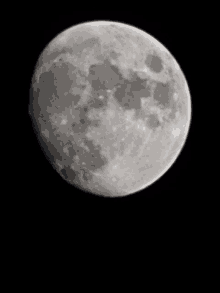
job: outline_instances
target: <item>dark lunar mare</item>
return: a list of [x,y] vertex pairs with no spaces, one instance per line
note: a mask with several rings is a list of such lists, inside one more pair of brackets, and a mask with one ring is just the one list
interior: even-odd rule
[[[60,173],[68,180],[77,180],[77,176],[81,178],[88,179],[91,177],[87,173],[105,166],[108,160],[100,154],[100,146],[95,146],[91,140],[83,136],[90,125],[98,126],[100,121],[90,121],[87,116],[88,113],[91,108],[99,108],[103,107],[103,103],[100,103],[95,97],[91,97],[87,105],[76,107],[76,110],[78,114],[77,120],[72,124],[72,130],[76,135],[68,139],[60,134],[54,132],[53,128],[49,122],[49,115],[54,112],[61,112],[72,105],[76,105],[80,98],[81,94],[73,95],[69,91],[75,80],[74,75],[76,72],[76,67],[70,64],[64,62],[60,60],[58,63],[51,66],[49,70],[42,73],[38,84],[34,84],[31,92],[32,98],[32,102],[30,109],[34,117],[35,128],[39,132],[46,128],[49,132],[49,140],[42,136],[41,144],[47,154],[47,156],[54,164],[57,158],[64,166]],[[76,170],[72,170],[71,165],[75,156],[79,156],[79,161],[75,164]],[[74,84],[81,93],[85,89],[85,85],[78,84]],[[82,142],[91,150],[88,152],[79,145]],[[63,151],[63,146],[68,146],[69,155],[65,154]],[[78,76],[82,76],[82,82],[86,76],[81,72],[77,72]]]
[[[143,78],[139,77],[137,72],[131,69],[129,70],[127,79],[124,77],[118,66],[111,64],[107,57],[102,64],[94,65],[90,66],[88,79],[92,87],[92,96],[97,97],[100,95],[107,97],[108,95],[107,91],[111,91],[118,105],[124,110],[135,110],[135,118],[143,117],[143,110],[141,107],[141,97],[150,98],[152,95],[154,103],[162,109],[170,108],[172,97],[174,92],[172,83],[168,81],[166,82],[156,81],[149,77]],[[159,121],[155,115],[154,120],[156,122],[148,126],[153,127],[152,125],[159,125]]]
[[145,62],[145,63],[151,70],[153,72],[158,74],[159,73],[163,70],[163,64],[162,60],[155,51],[147,55]]

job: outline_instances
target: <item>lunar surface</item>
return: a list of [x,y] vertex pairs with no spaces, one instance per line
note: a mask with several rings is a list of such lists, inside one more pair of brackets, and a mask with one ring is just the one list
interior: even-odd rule
[[32,90],[30,107],[35,125],[42,139],[41,143],[48,153],[53,166],[65,181],[77,188],[105,196],[120,196],[132,193],[147,187],[161,178],[169,169],[177,158],[185,142],[190,123],[191,107],[187,84],[179,66],[170,52],[157,40],[142,30],[122,23],[104,22],[88,22],[70,28],[56,36],[46,47],[39,57],[33,76]]

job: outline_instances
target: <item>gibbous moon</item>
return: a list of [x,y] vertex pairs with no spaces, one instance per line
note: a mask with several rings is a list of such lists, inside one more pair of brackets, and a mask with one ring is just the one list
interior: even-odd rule
[[123,23],[103,21],[93,21],[79,24],[57,34],[39,55],[33,75],[33,80],[30,101],[30,112],[35,126],[41,137],[41,143],[47,159],[51,161],[51,165],[60,175],[66,184],[70,184],[74,188],[102,196],[112,197],[129,195],[145,188],[157,182],[171,167],[178,157],[185,144],[189,128],[191,116],[191,105],[189,92],[186,80],[180,66],[171,52],[152,36],[142,30]]

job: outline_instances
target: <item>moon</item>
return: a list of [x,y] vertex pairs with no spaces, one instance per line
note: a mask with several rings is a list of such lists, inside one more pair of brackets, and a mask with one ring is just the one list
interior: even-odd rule
[[30,105],[30,113],[41,137],[41,142],[53,167],[60,175],[66,184],[70,184],[75,188],[103,196],[111,197],[126,196],[144,189],[157,182],[170,168],[177,159],[184,146],[190,126],[191,112],[190,96],[186,80],[178,63],[169,51],[160,42],[143,30],[123,23],[103,21],[80,23],[56,35],[40,54],[34,69]]

